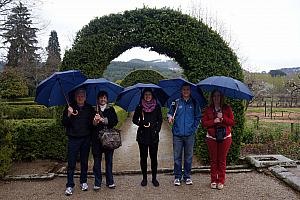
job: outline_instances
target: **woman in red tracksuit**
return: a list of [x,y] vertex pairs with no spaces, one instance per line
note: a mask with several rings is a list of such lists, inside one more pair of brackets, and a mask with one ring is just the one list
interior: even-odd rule
[[[231,128],[234,124],[234,116],[231,107],[228,105],[224,104],[224,96],[217,89],[211,93],[211,99],[210,97],[211,102],[210,106],[206,109],[202,119],[202,126],[207,129],[207,143],[209,152],[211,171],[211,189],[223,189],[225,180],[226,164],[226,159],[228,151],[232,142],[231,133]],[[226,134],[222,142],[216,142],[216,127],[224,127],[226,130]]]

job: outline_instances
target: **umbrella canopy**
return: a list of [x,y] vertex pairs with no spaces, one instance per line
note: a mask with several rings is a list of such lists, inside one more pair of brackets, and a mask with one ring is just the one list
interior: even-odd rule
[[182,78],[174,78],[176,79],[161,80],[158,85],[169,95],[169,100],[168,98],[167,104],[168,108],[170,106],[172,102],[181,97],[181,93],[182,85],[188,83],[191,87],[191,96],[197,101],[201,108],[204,108],[207,104],[207,102],[203,95],[202,91],[198,89],[196,85]]
[[154,84],[148,84],[138,83],[136,84],[128,87],[123,90],[119,95],[117,99],[116,104],[118,105],[128,112],[131,112],[135,110],[136,106],[140,103],[142,92],[144,88],[151,88],[153,92],[155,97],[158,101],[158,103],[162,106],[164,105],[168,98],[168,96],[161,87],[158,86]]
[[108,102],[115,102],[119,93],[123,91],[123,87],[122,87],[117,84],[107,80],[103,78],[98,78],[100,79],[88,79],[82,83],[76,86],[72,89],[70,93],[74,92],[77,88],[85,88],[86,90],[87,99],[86,100],[88,104],[95,105],[97,104],[97,95],[99,91],[104,91],[108,93]]
[[85,81],[86,77],[78,70],[68,70],[70,71],[56,72],[46,79],[41,82],[37,87],[35,99],[35,102],[47,106],[47,107],[54,106],[69,104],[68,98],[66,96],[67,93],[75,86]]
[[224,96],[230,97],[234,99],[240,99],[251,100],[254,96],[247,86],[243,83],[242,82],[237,80],[230,77],[222,76],[213,76],[205,79],[201,81],[196,85],[204,91],[209,92],[210,92],[214,90],[218,90],[223,93]]

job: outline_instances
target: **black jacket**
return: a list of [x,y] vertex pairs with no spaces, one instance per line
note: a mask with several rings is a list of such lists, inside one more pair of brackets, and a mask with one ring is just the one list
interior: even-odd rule
[[[157,104],[155,108],[152,112],[144,112],[143,110],[144,115],[144,119],[143,121],[142,112],[142,107],[141,105],[137,106],[132,120],[134,124],[138,125],[139,127],[137,131],[137,135],[136,140],[140,143],[149,145],[160,142],[159,141],[159,133],[161,129],[162,121],[162,116],[161,107]],[[144,125],[148,125],[146,124],[150,123],[150,127],[144,127]]]
[[80,108],[77,104],[75,104],[71,105],[72,108],[78,111],[78,115],[71,115],[69,118],[67,114],[68,112],[68,107],[66,107],[63,113],[63,115],[62,122],[66,129],[66,132],[68,136],[79,137],[87,136],[91,135],[93,127],[92,123],[95,113],[94,109],[91,105],[87,104],[84,104],[84,106]]
[[106,118],[108,123],[107,124],[99,123],[95,128],[92,135],[92,153],[95,154],[100,154],[103,150],[99,138],[99,131],[103,129],[106,125],[107,128],[111,128],[115,127],[118,123],[118,118],[116,113],[114,107],[113,107],[109,105],[104,109],[104,111],[99,114],[104,118]]

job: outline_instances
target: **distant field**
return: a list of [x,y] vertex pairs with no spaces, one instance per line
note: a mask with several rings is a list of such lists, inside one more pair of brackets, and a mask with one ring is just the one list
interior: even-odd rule
[[[276,108],[273,107],[273,112],[281,112],[283,111],[286,112],[284,111],[289,112],[299,112],[300,114],[300,108],[278,108],[274,107]],[[265,112],[265,108],[263,107],[248,107],[246,113],[253,113],[251,112],[261,113]],[[270,112],[270,108],[267,108],[267,112]]]

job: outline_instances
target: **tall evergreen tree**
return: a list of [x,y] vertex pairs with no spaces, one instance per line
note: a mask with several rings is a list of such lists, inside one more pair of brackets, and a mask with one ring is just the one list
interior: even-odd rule
[[57,32],[54,30],[52,30],[50,34],[49,41],[48,40],[48,45],[46,48],[48,55],[46,62],[46,66],[49,70],[51,72],[57,71],[59,65],[61,61],[61,51],[58,39]]
[[8,18],[4,25],[4,31],[5,31],[3,35],[5,40],[4,44],[8,43],[10,44],[8,53],[7,58],[7,66],[13,67],[24,68],[35,68],[37,64],[38,59],[39,55],[35,52],[39,49],[36,45],[38,42],[36,38],[36,33],[38,29],[33,27],[33,23],[31,19],[31,15],[28,10],[26,6],[25,6],[20,2],[16,7],[12,8],[11,13]]

